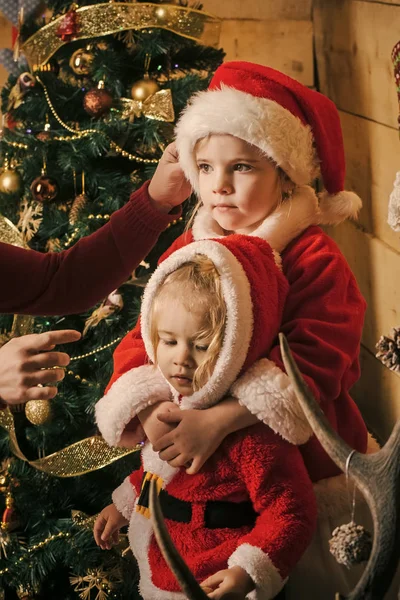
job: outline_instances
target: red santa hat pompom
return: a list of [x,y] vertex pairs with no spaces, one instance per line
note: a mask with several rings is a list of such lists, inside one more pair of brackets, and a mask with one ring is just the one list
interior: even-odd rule
[[325,96],[308,88],[295,80],[271,68],[246,62],[233,61],[225,63],[217,69],[208,89],[195,95],[180,117],[176,127],[176,142],[182,167],[193,188],[198,192],[198,171],[194,154],[196,142],[210,134],[228,134],[238,137],[259,148],[269,157],[299,186],[310,184],[320,173],[326,190],[320,196],[321,223],[337,223],[349,217],[355,218],[361,206],[361,200],[354,192],[344,191],[345,163],[343,141],[339,116],[335,104]]

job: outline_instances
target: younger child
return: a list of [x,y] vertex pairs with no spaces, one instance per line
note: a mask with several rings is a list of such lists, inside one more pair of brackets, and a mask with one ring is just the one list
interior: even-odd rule
[[[316,520],[316,507],[311,483],[299,451],[263,424],[259,424],[230,435],[196,475],[190,476],[182,469],[172,467],[160,459],[149,442],[142,449],[142,467],[130,475],[113,494],[113,503],[100,513],[94,528],[95,541],[103,548],[109,548],[119,528],[129,522],[129,540],[140,569],[140,592],[145,600],[177,600],[185,597],[165,562],[156,543],[148,513],[148,487],[150,479],[156,479],[160,492],[160,501],[169,531],[176,546],[198,580],[210,594],[210,598],[220,598],[231,591],[239,599],[267,600],[274,598],[311,540]],[[203,409],[217,403],[228,391],[237,378],[267,351],[278,332],[288,285],[275,262],[275,256],[268,244],[259,238],[236,235],[217,241],[195,242],[173,254],[159,266],[147,285],[142,305],[142,330],[147,353],[154,365],[144,365],[125,374],[113,386],[114,394],[112,402],[106,395],[96,405],[96,417],[101,433],[110,444],[117,444],[125,424],[130,420],[142,398],[146,398],[149,384],[157,398],[173,400],[183,411],[192,408]]]

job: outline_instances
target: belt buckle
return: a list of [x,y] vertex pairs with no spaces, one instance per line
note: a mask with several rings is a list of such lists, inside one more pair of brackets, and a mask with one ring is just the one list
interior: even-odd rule
[[135,512],[142,514],[145,518],[150,519],[149,499],[149,495],[150,483],[153,479],[156,483],[156,487],[157,495],[159,495],[162,488],[163,480],[161,477],[154,473],[149,472],[145,472],[142,480],[141,491],[139,498],[135,507]]

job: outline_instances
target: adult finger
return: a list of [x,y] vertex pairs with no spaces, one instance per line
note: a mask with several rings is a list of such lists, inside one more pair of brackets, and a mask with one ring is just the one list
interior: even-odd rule
[[81,335],[78,331],[72,330],[54,330],[56,331],[51,331],[40,334],[36,334],[34,341],[33,339],[32,351],[40,351],[52,349],[55,345],[60,344],[64,344],[74,342],[80,339]]
[[177,468],[184,467],[187,461],[187,457],[186,457],[183,455],[178,455],[173,459],[166,461],[171,466],[175,468]]
[[50,352],[44,352],[37,354],[28,361],[27,367],[31,370],[51,368],[56,366],[63,367],[68,365],[70,361],[70,358],[68,354],[61,352]]
[[29,381],[29,387],[33,386],[44,385],[60,382],[65,376],[65,372],[63,368],[53,368],[49,369],[44,369],[37,371],[28,378],[27,376],[26,381],[30,380]]
[[221,573],[220,571],[218,572],[213,574],[206,579],[201,582],[201,587],[205,587],[203,586],[209,587],[213,589],[215,588],[223,581],[224,577]]
[[199,457],[196,457],[192,459],[191,464],[187,469],[186,467],[186,473],[190,475],[193,475],[197,473],[201,468],[205,462],[205,460],[203,460]]
[[55,397],[58,392],[58,388],[54,386],[50,386],[42,387],[34,386],[36,387],[30,387],[26,392],[24,398],[19,401],[21,402],[25,402],[29,400],[38,400],[40,399],[49,400]]

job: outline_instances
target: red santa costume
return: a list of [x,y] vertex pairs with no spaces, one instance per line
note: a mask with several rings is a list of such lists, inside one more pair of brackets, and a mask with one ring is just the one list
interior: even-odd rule
[[[112,495],[117,508],[129,521],[129,540],[140,569],[140,592],[145,600],[179,600],[185,597],[163,558],[155,540],[148,514],[148,480],[155,478],[159,484],[161,504],[169,531],[176,546],[199,582],[222,569],[238,565],[247,571],[257,587],[247,597],[256,600],[270,600],[280,591],[288,575],[310,542],[316,524],[316,504],[312,486],[299,450],[261,423],[227,436],[222,445],[196,475],[187,475],[185,469],[172,467],[158,457],[148,442],[142,451],[142,467],[128,478]],[[96,404],[96,418],[101,432],[109,443],[116,444],[124,427],[143,404],[148,385],[163,399],[170,398],[183,408],[205,408],[216,403],[227,393],[238,376],[266,353],[278,333],[288,284],[275,262],[274,252],[266,242],[256,237],[233,235],[218,241],[210,240],[195,242],[177,251],[159,266],[146,287],[142,305],[142,330],[147,353],[153,362],[154,356],[150,332],[151,308],[157,290],[167,275],[197,254],[207,255],[219,271],[227,312],[223,343],[212,375],[206,384],[192,395],[181,398],[169,385],[159,370],[150,364],[131,370],[118,379],[107,394]],[[246,395],[246,386],[251,386],[251,377],[247,377],[247,383],[242,381],[240,394]]]
[[[180,118],[176,131],[180,162],[194,189],[198,191],[198,170],[194,154],[196,142],[209,134],[230,134],[257,146],[279,166],[295,184],[293,195],[281,203],[251,235],[264,239],[281,254],[283,272],[290,285],[280,330],[286,335],[293,355],[305,380],[334,428],[351,447],[361,452],[376,450],[376,444],[369,438],[361,414],[348,392],[359,377],[359,352],[366,305],[348,264],[334,241],[325,234],[319,225],[338,223],[357,214],[362,202],[355,194],[344,190],[345,164],[340,120],[335,105],[325,96],[270,68],[243,62],[228,62],[218,68],[207,91],[196,94]],[[299,597],[298,585],[304,583],[310,573],[308,592],[321,588],[318,598],[334,598],[335,590],[345,594],[353,588],[353,581],[329,554],[328,540],[335,525],[351,520],[345,477],[327,455],[313,434],[300,408],[282,362],[279,345],[275,343],[232,388],[231,393],[254,414],[284,439],[299,446],[316,492],[319,516],[318,534],[308,562],[296,581],[293,598]],[[142,338],[141,327],[139,323],[122,341],[114,354],[114,373],[106,391],[126,372],[145,363],[148,359]],[[224,237],[224,232],[203,207],[199,209],[191,230],[183,234],[160,259],[161,263],[175,251],[196,240]],[[161,400],[153,387],[143,391],[141,408]],[[309,185],[319,174],[326,190],[317,195]],[[138,442],[142,433],[134,417],[126,429],[136,430]],[[341,584],[335,588],[335,569]],[[318,557],[322,566],[316,575]],[[362,520],[356,510],[357,521]]]

